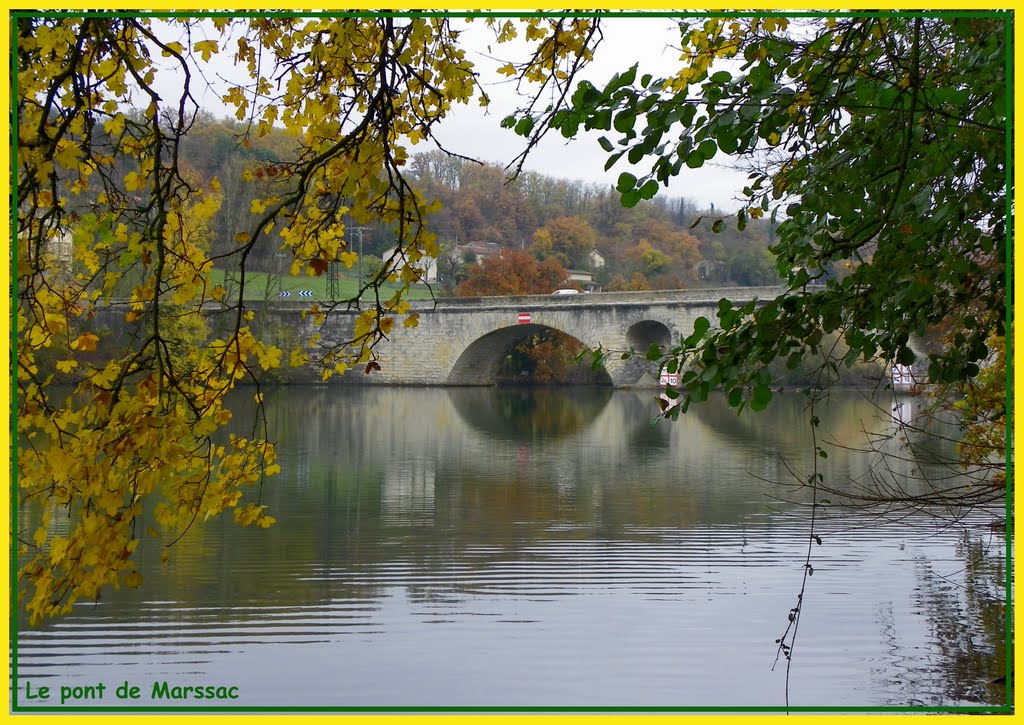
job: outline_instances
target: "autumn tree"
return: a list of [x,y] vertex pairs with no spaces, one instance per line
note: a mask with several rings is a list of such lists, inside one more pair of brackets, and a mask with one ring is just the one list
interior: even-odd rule
[[553,257],[540,261],[525,251],[505,249],[498,255],[483,259],[480,264],[470,265],[467,277],[458,287],[458,296],[485,296],[508,295],[548,294],[566,284],[568,273]]
[[587,255],[594,249],[597,242],[597,233],[589,223],[578,217],[560,217],[550,221],[535,232],[531,249],[536,255],[542,258],[553,257],[566,267],[580,267],[587,265]]
[[[434,140],[434,128],[459,104],[489,101],[448,17],[255,15],[243,18],[13,12],[13,206],[16,216],[18,502],[41,501],[46,518],[32,531],[18,531],[18,587],[33,622],[69,611],[76,600],[96,597],[105,585],[137,586],[142,578],[133,563],[145,512],[168,548],[196,523],[231,510],[239,524],[268,526],[274,522],[260,496],[264,480],[278,471],[274,449],[258,419],[247,437],[217,435],[231,415],[225,396],[240,382],[283,364],[319,364],[324,378],[374,362],[374,346],[404,315],[403,291],[383,293],[385,280],[412,284],[420,258],[438,254],[437,241],[424,224],[437,205],[412,188],[407,171],[411,144]],[[289,256],[291,273],[322,275],[332,263],[354,263],[348,225],[380,225],[394,234],[392,260],[351,299],[337,304],[360,309],[350,338],[323,347],[320,357],[310,360],[310,346],[284,350],[260,338],[242,292],[256,261],[270,245]],[[598,24],[588,18],[486,19],[499,45],[525,33],[525,55],[503,70],[546,93],[564,93],[590,54]],[[236,143],[245,150],[269,138],[285,140],[286,152],[225,168],[242,178],[198,178],[187,173],[183,158],[190,134],[205,131],[197,89],[216,78],[225,60],[243,73],[244,79],[222,89],[239,125]],[[211,247],[208,231],[190,230],[190,222],[210,212],[226,189],[237,206],[225,238]],[[230,271],[240,288],[234,300],[211,277],[214,266]],[[68,236],[73,240],[74,267],[53,250]],[[73,395],[53,387],[61,375],[73,376]],[[49,526],[55,515],[70,517],[64,534]],[[110,335],[98,321],[101,315],[120,317]],[[320,322],[335,309],[329,305],[309,311]],[[204,319],[218,332],[204,338],[197,323]],[[255,183],[258,194],[243,193],[240,183]]]

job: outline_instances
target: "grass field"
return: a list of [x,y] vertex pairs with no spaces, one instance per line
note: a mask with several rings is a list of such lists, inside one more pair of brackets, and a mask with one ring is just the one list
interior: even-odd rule
[[[249,301],[259,301],[277,299],[322,301],[328,299],[328,280],[326,274],[319,277],[312,277],[303,275],[293,276],[286,274],[271,274],[264,272],[247,272],[246,276],[244,300]],[[338,281],[336,299],[341,300],[349,299],[356,294],[358,288],[355,270],[346,270]],[[226,282],[224,270],[214,269],[211,274],[211,281],[215,284],[222,284],[228,289],[227,300],[236,300],[238,290],[237,273],[233,273]],[[418,284],[410,288],[406,295],[407,299],[431,299],[431,294],[426,285]],[[387,291],[389,295],[400,287],[396,284],[386,283],[382,291]],[[298,294],[304,291],[313,293],[305,296]],[[287,296],[280,294],[286,291],[292,293]],[[436,286],[434,294],[440,294]]]

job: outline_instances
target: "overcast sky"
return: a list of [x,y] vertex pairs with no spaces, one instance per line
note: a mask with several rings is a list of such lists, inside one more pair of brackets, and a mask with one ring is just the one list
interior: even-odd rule
[[[619,18],[602,20],[604,39],[597,51],[594,61],[582,76],[602,88],[616,72],[626,71],[633,63],[639,63],[639,75],[648,72],[659,78],[680,67],[678,27],[668,18]],[[478,159],[506,165],[523,149],[525,140],[510,129],[500,129],[500,121],[520,104],[514,93],[514,84],[506,83],[485,86],[493,101],[487,115],[477,105],[461,108],[440,128],[439,139],[453,149]],[[603,169],[608,156],[597,143],[598,136],[607,135],[615,141],[617,132],[581,131],[578,138],[567,142],[558,132],[550,133],[540,145],[532,151],[525,168],[555,177],[614,185],[620,173],[633,169],[623,158],[607,172]],[[718,165],[706,165],[699,169],[683,168],[667,189],[658,193],[688,198],[700,208],[707,208],[713,203],[718,210],[735,211],[740,205],[735,200],[746,181],[746,174]],[[500,64],[489,60],[483,53],[471,54],[470,58],[483,69],[490,70],[483,77],[502,78],[493,72]],[[480,48],[486,48],[487,32],[482,23],[477,23],[466,37]],[[649,165],[636,167],[647,173]]]

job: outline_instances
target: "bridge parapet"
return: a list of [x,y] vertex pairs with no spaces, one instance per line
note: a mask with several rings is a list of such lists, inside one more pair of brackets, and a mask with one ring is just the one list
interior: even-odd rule
[[[744,303],[754,299],[774,299],[786,289],[782,286],[762,286],[758,287],[733,287],[701,289],[582,293],[577,295],[538,295],[459,297],[440,297],[433,300],[410,300],[410,311],[421,312],[425,310],[478,311],[503,309],[540,308],[585,308],[611,305],[621,307],[631,307],[667,304],[716,305],[721,298],[728,298],[736,303]],[[266,304],[270,309],[286,311],[298,311],[307,309],[314,303],[324,307],[324,301],[306,300],[275,300]],[[331,314],[353,313],[358,315],[359,309],[348,310],[344,303],[339,303]]]

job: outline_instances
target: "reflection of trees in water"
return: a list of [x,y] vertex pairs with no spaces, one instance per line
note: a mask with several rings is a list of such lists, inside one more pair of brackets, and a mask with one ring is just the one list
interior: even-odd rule
[[542,327],[507,352],[499,367],[497,375],[499,382],[541,384],[611,385],[611,379],[603,366],[595,370],[586,358],[578,362],[576,357],[588,349],[579,340],[557,329]]
[[525,388],[502,389],[482,388],[449,389],[450,400],[462,419],[473,428],[499,438],[520,438],[530,440],[537,438],[559,438],[573,435],[586,429],[598,416],[612,397],[613,391],[609,388],[596,388],[576,389],[568,396],[564,390]]
[[940,655],[935,665],[943,671],[944,692],[935,694],[937,702],[928,704],[970,703],[1001,704],[1006,702],[1005,672],[1006,668],[1006,573],[1001,538],[986,540],[965,530],[957,546],[957,556],[963,565],[962,582],[936,571],[936,565],[923,561],[919,563],[918,576],[921,584],[919,598]]

